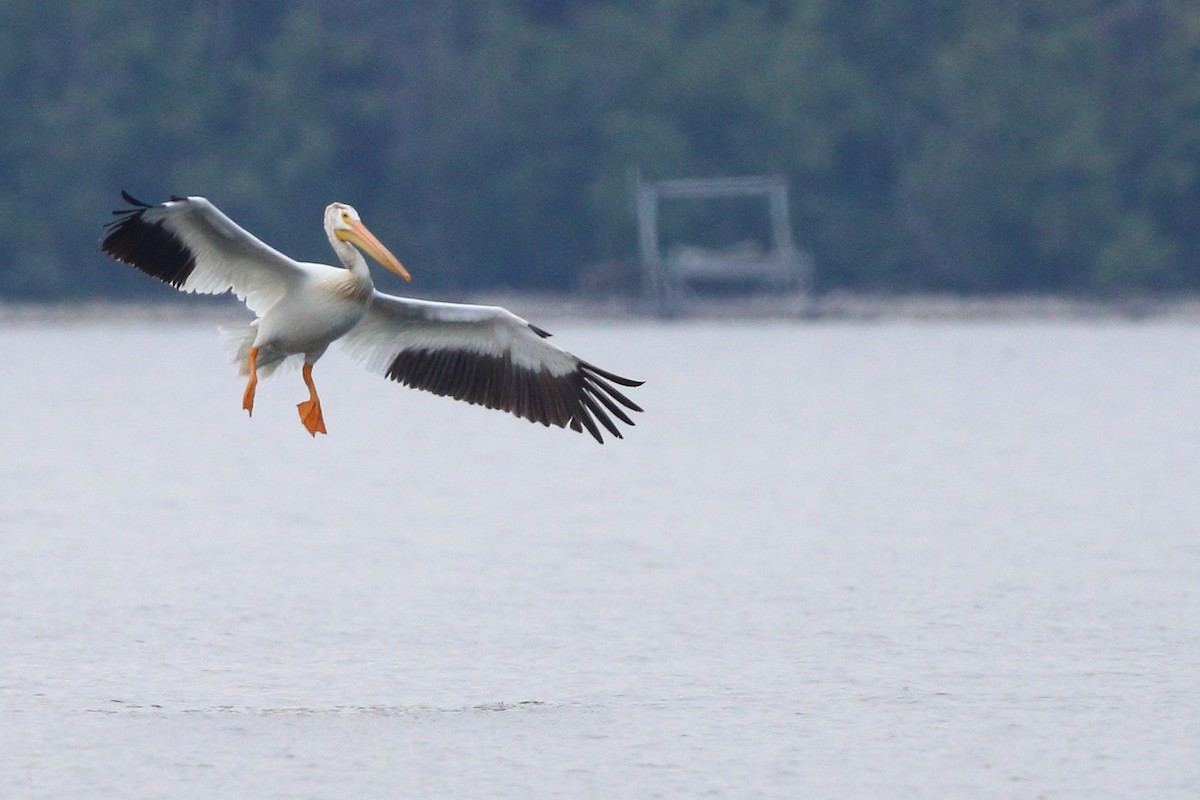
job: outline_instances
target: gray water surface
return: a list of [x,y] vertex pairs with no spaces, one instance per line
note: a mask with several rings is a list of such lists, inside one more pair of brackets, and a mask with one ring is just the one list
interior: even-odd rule
[[306,393],[296,372],[260,384],[254,419],[240,410],[241,386],[210,324],[114,321],[0,326],[0,793],[3,798],[788,797],[1196,797],[1200,777],[1200,326],[1164,323],[554,324],[557,342],[602,366],[649,382],[631,394],[648,409],[623,441],[606,444],[405,389],[368,374],[333,349],[316,370],[330,436],[312,440],[294,411]]

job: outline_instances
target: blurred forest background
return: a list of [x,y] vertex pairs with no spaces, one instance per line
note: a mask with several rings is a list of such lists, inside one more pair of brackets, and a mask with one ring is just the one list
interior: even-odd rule
[[320,222],[326,202],[352,202],[426,289],[569,289],[604,265],[627,270],[637,257],[629,171],[655,178],[780,174],[790,181],[796,242],[815,256],[818,290],[1099,293],[1200,290],[1200,3],[1190,0],[448,0],[276,3],[263,0],[45,0],[33,6],[0,1],[0,69],[6,94],[0,109],[0,298],[19,299],[148,296],[162,288],[101,256],[96,242],[122,187],[151,202],[173,194],[204,194],[257,235],[298,258],[329,260]]

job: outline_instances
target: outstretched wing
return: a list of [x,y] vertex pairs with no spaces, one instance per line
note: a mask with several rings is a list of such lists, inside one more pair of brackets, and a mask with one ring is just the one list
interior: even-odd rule
[[408,386],[490,408],[506,411],[534,422],[587,431],[600,443],[604,443],[597,422],[616,438],[623,438],[612,416],[629,425],[634,424],[625,410],[641,412],[640,408],[611,384],[634,387],[642,384],[600,369],[548,342],[549,334],[501,307],[423,301],[397,297],[376,291],[366,316],[341,340],[367,368]]
[[123,191],[121,196],[133,207],[112,212],[118,218],[107,225],[100,247],[107,254],[185,292],[220,294],[231,289],[253,311],[260,314],[280,299],[289,288],[303,279],[305,273],[302,265],[265,244],[239,226],[203,197],[175,197],[159,205],[145,204]]

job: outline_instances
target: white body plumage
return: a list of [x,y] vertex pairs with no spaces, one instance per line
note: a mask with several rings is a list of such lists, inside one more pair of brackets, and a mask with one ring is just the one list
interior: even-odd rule
[[321,411],[310,369],[333,341],[341,340],[369,369],[406,385],[512,413],[535,422],[586,431],[603,442],[597,422],[617,438],[622,436],[609,414],[632,426],[626,410],[642,410],[611,385],[637,386],[641,383],[606,372],[547,342],[547,333],[501,307],[415,300],[377,292],[360,249],[406,280],[410,276],[397,259],[366,229],[354,208],[335,202],[325,209],[325,231],[344,268],[295,261],[254,238],[203,197],[176,197],[160,205],[145,204],[123,193],[132,208],[119,210],[100,246],[107,254],[183,291],[216,294],[231,290],[258,316],[243,336],[236,358],[241,371],[250,375],[242,406],[251,412],[258,372],[266,376],[288,356],[302,356],[310,399],[300,404],[300,416],[310,433],[325,432]]

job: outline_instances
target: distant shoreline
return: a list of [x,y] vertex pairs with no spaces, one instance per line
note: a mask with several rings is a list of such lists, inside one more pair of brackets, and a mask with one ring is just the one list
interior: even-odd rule
[[[1200,322],[1200,296],[1143,296],[1101,300],[1039,295],[974,297],[932,294],[891,295],[832,292],[810,297],[746,297],[726,299],[689,299],[673,320],[894,321],[1167,321]],[[249,318],[249,312],[232,298],[175,297],[162,301],[96,301],[41,303],[13,303],[0,301],[0,324],[51,322],[89,322],[102,320],[239,322]],[[654,305],[646,299],[625,297],[594,298],[565,294],[494,292],[442,298],[474,303],[501,305],[528,319],[631,320],[659,321]]]

